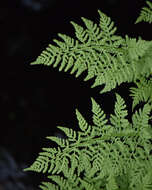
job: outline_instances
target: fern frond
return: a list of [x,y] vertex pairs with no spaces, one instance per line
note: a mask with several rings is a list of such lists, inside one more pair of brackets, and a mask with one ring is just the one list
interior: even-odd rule
[[128,120],[125,118],[128,114],[126,108],[126,106],[124,100],[119,96],[121,95],[116,94],[116,100],[115,107],[114,111],[115,115],[111,114],[110,117],[111,124],[114,126],[117,126],[116,130],[117,129],[119,131],[120,131],[124,128],[125,130],[129,124]]
[[58,137],[50,136],[46,137],[46,138],[57,143],[59,146],[64,147],[69,146],[69,141],[67,139],[63,139]]
[[48,178],[52,180],[54,182],[59,185],[61,189],[66,190],[72,190],[72,185],[68,182],[69,181],[64,178],[56,175],[52,175],[54,176],[48,176]]
[[93,88],[97,86],[105,84],[104,89],[101,91],[99,92],[102,93],[107,92],[113,89],[118,85],[119,85],[124,82],[130,82],[134,80],[135,73],[136,69],[136,65],[134,64],[126,64],[125,57],[123,56],[118,56],[117,58],[107,55],[108,59],[106,58],[107,67],[105,67],[103,71],[101,69],[101,73],[98,74],[93,85],[90,87]]
[[[124,45],[124,39],[119,36],[114,35],[117,27],[114,27],[114,22],[111,21],[110,17],[108,17],[103,13],[99,11],[100,19],[100,23],[99,25],[86,18],[82,18],[83,23],[84,22],[86,29],[73,22],[70,23],[74,26],[76,38],[78,39],[75,39],[63,34],[58,34],[61,40],[53,40],[56,45],[49,45],[41,54],[32,64],[38,64],[51,65],[54,67],[59,67],[59,71],[65,70],[63,71],[67,72],[71,68],[71,74],[76,73],[76,77],[86,70],[88,70],[88,75],[85,80],[89,79],[96,76],[100,67],[104,68],[104,60],[101,58],[106,52],[108,56],[113,55],[122,54],[123,50],[122,51],[120,47]],[[98,69],[98,64],[100,66]]]
[[135,107],[135,106],[141,102],[148,102],[150,105],[152,102],[152,79],[146,80],[147,79],[143,77],[139,79],[141,80],[136,82],[137,87],[131,87],[130,90],[131,93],[130,96],[133,97],[132,111]]
[[67,137],[68,137],[69,141],[76,141],[77,135],[76,131],[73,130],[65,127],[58,126],[57,128],[58,128],[64,132]]
[[[141,101],[145,102],[143,108],[136,111],[132,116],[132,120],[130,123],[127,118],[128,113],[124,99],[118,94],[116,94],[116,100],[114,110],[114,114],[110,114],[110,119],[106,119],[106,115],[98,103],[92,97],[92,119],[93,125],[89,124],[79,111],[76,108],[76,115],[80,131],[76,131],[65,127],[58,126],[66,135],[66,139],[50,136],[46,138],[57,143],[57,148],[43,148],[34,163],[23,171],[32,171],[46,173],[51,182],[44,182],[39,186],[43,190],[95,190],[99,189],[104,190],[140,190],[138,189],[147,190],[152,188],[152,174],[151,170],[152,166],[152,158],[150,154],[152,150],[151,146],[152,134],[152,128],[149,121],[151,119],[152,103],[152,82],[151,78],[152,68],[152,41],[146,41],[141,39],[129,38],[127,35],[125,38],[115,35],[117,29],[110,17],[99,11],[100,20],[99,25],[88,19],[82,18],[84,27],[72,22],[75,32],[76,39],[64,34],[58,34],[60,39],[53,39],[54,45],[50,44],[32,64],[38,64],[51,65],[54,67],[58,67],[59,71],[70,71],[71,75],[75,73],[76,77],[80,76],[84,71],[88,71],[85,81],[95,77],[95,81],[92,87],[100,85],[105,85],[101,93],[109,91],[124,82],[135,82],[138,87],[130,89],[133,100],[133,108]],[[147,2],[149,8],[143,8],[139,17],[135,23],[143,21],[152,22],[152,2]]]
[[[76,132],[74,130],[63,127],[58,127],[67,134],[68,141],[60,141],[56,138],[50,137],[47,138],[58,143],[58,148],[44,148],[34,163],[24,171],[33,171],[45,173],[47,172],[53,183],[44,183],[40,186],[43,190],[47,190],[51,187],[53,189],[58,190],[58,185],[62,190],[66,189],[73,190],[89,188],[92,189],[117,189],[118,185],[122,189],[127,189],[135,184],[135,180],[137,189],[143,179],[144,184],[144,188],[150,187],[151,184],[143,178],[144,171],[148,173],[147,164],[152,165],[152,159],[150,155],[151,146],[150,145],[150,141],[152,138],[152,130],[148,123],[151,107],[148,103],[144,106],[143,110],[139,109],[139,112],[135,112],[132,118],[132,124],[125,118],[127,115],[126,105],[123,99],[120,95],[116,94],[116,102],[114,111],[115,115],[110,116],[111,125],[107,125],[106,117],[100,106],[96,102],[92,97],[92,109],[94,126],[89,125],[85,119],[77,109],[76,114],[81,131]],[[62,174],[62,177],[58,175]]]
[[116,29],[113,22],[110,18],[100,11],[98,11],[100,16],[100,20],[99,25],[90,20],[82,17],[82,20],[85,26],[83,27],[79,25],[74,22],[71,22],[75,30],[75,34],[77,39],[75,39],[64,34],[58,34],[60,40],[53,40],[56,45],[49,45],[41,54],[36,60],[33,64],[38,64],[51,65],[54,67],[58,67],[60,71],[66,72],[70,70],[70,74],[75,74],[76,77],[80,76],[84,71],[87,71],[87,74],[83,81],[86,81],[95,77],[95,81],[91,88],[101,85],[105,85],[104,89],[99,93],[103,93],[114,89],[118,85],[124,82],[133,82],[137,80],[140,76],[146,73],[149,75],[152,71],[150,60],[146,58],[151,55],[152,43],[144,40],[140,38],[137,40],[133,38],[129,38],[127,35],[124,40],[122,37],[115,35]]
[[94,25],[93,21],[90,20],[83,17],[82,18],[82,19],[87,29],[86,30],[86,34],[88,34],[88,39],[87,43],[89,44],[92,40],[93,43],[93,41],[97,43],[98,45],[98,43],[101,38],[101,31],[97,24],[95,23]]
[[134,38],[129,38],[127,35],[126,37],[126,41],[128,48],[128,54],[132,61],[133,60],[139,60],[139,58],[143,56],[149,47],[150,43],[146,41],[141,39],[141,38],[140,36],[138,40]]
[[96,103],[94,99],[92,98],[91,97],[92,103],[92,107],[93,117],[93,121],[94,125],[98,126],[98,129],[100,125],[101,129],[106,123],[107,125],[107,121],[109,120],[107,120],[103,110],[101,110],[100,105]]
[[146,1],[146,2],[148,6],[149,7],[143,7],[140,13],[140,15],[137,19],[135,23],[138,23],[142,21],[150,23],[152,23],[152,2],[148,1]]
[[86,31],[83,27],[72,21],[71,22],[71,23],[73,26],[75,30],[75,34],[78,40],[82,43],[87,43],[88,37],[88,35]]
[[135,114],[133,114],[132,119],[134,126],[136,126],[137,133],[140,135],[141,139],[145,138],[146,139],[150,139],[150,137],[152,137],[148,131],[149,131],[149,124],[148,124],[150,112],[151,110],[151,106],[148,104],[146,104],[141,112],[141,109],[139,109],[139,114],[136,110]]
[[87,133],[90,133],[91,128],[84,118],[78,110],[76,108],[76,114],[79,124],[79,126],[81,130]]
[[42,155],[38,156],[38,157],[34,163],[28,168],[24,169],[24,171],[32,171],[45,173],[47,171],[49,164],[49,160],[50,162],[49,157],[45,156],[40,156]]
[[114,27],[114,23],[115,22],[111,21],[111,18],[106,16],[106,15],[99,10],[98,12],[100,16],[100,25],[99,23],[100,28],[104,31],[102,33],[103,37],[108,38],[108,41],[111,42],[112,42],[112,39],[111,38],[115,33],[117,29],[118,28]]

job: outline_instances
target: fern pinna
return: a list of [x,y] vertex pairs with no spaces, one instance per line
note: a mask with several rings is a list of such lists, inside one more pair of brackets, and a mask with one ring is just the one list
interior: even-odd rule
[[148,6],[149,7],[143,7],[141,11],[140,15],[136,21],[136,23],[138,23],[142,21],[152,23],[152,3],[150,1],[146,1],[146,2]]
[[125,103],[120,95],[116,94],[116,101],[114,110],[114,114],[111,114],[110,119],[110,125],[104,112],[92,97],[92,102],[93,124],[88,124],[88,123],[78,110],[76,110],[76,115],[79,123],[80,131],[76,131],[65,127],[57,127],[66,134],[67,138],[63,139],[52,136],[46,138],[57,143],[59,147],[55,148],[43,148],[43,152],[41,152],[36,160],[29,168],[25,169],[27,171],[32,171],[48,173],[49,182],[43,182],[40,187],[44,190],[48,189],[53,190],[82,190],[89,190],[108,189],[106,190],[121,189],[131,190],[140,189],[147,190],[152,188],[152,158],[149,153],[152,149],[150,139],[152,139],[152,129],[148,123],[151,106],[149,104],[145,104],[142,110],[141,109],[132,116],[132,124],[127,119],[127,112]]
[[[76,73],[77,78],[82,72],[87,71],[87,75],[85,81],[95,77],[95,81],[92,87],[105,84],[105,86],[102,92],[107,92],[124,82],[133,82],[138,86],[130,88],[131,95],[133,98],[133,103],[132,108],[134,109],[141,101],[144,102],[143,108],[136,110],[132,116],[131,123],[127,118],[128,114],[124,100],[119,94],[116,94],[116,100],[114,110],[114,114],[111,114],[109,120],[98,103],[92,97],[92,124],[87,122],[78,110],[76,110],[76,115],[79,123],[80,131],[76,131],[68,128],[59,126],[58,128],[65,133],[66,138],[64,139],[52,136],[46,138],[57,143],[57,148],[50,147],[48,148],[43,148],[35,162],[28,168],[24,171],[33,171],[47,173],[48,177],[48,182],[44,182],[39,186],[43,190],[148,190],[152,189],[152,158],[151,154],[152,150],[152,126],[150,123],[152,107],[152,83],[151,79],[152,67],[152,41],[146,41],[140,38],[137,39],[128,37],[127,35],[123,38],[115,34],[116,28],[110,18],[99,10],[100,20],[99,26],[86,18],[82,18],[86,28],[83,27],[73,22],[71,22],[75,29],[76,39],[70,37],[59,33],[59,37],[63,40],[53,40],[57,45],[51,45],[43,51],[33,64],[53,65],[53,67],[59,66],[59,71],[67,71],[71,70],[71,74]],[[137,23],[144,21],[152,23],[152,3],[147,1],[148,7],[143,8],[136,22]]]

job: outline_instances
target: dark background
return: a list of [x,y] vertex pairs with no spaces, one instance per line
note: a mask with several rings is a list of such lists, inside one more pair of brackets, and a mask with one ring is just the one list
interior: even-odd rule
[[[78,129],[75,113],[76,107],[88,120],[91,116],[91,103],[90,96],[94,98],[97,102],[101,104],[107,114],[113,109],[114,95],[107,93],[99,97],[100,88],[91,89],[90,87],[94,80],[83,82],[84,74],[77,79],[68,73],[58,72],[58,69],[41,65],[35,66],[30,66],[30,62],[34,61],[36,58],[47,46],[55,38],[57,38],[57,33],[63,33],[74,37],[74,30],[69,21],[74,21],[83,26],[83,22],[79,18],[83,16],[96,22],[100,21],[97,9],[102,11],[111,17],[118,29],[117,34],[124,36],[127,34],[132,37],[138,37],[139,35],[146,40],[150,39],[149,31],[151,26],[145,23],[133,25],[142,7],[146,5],[144,0],[128,0],[124,1],[120,0],[98,0],[91,1],[79,0],[75,1],[69,0],[13,0],[15,1],[6,0],[1,2],[0,7],[0,87],[0,142],[0,146],[4,148],[11,153],[14,158],[18,163],[22,162],[30,165],[36,158],[42,147],[47,147],[50,143],[44,138],[57,132],[56,126],[66,126]],[[131,101],[127,97],[128,89],[124,84],[118,89],[122,96],[126,99],[129,107]]]

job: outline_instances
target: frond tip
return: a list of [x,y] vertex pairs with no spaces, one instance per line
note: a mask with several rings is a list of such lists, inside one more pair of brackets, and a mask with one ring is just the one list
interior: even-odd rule
[[95,23],[88,19],[83,17],[81,18],[84,24],[84,27],[79,25],[72,21],[71,22],[74,28],[75,32],[76,39],[71,37],[64,34],[58,34],[59,40],[55,39],[52,41],[56,44],[49,44],[47,48],[37,57],[36,61],[32,62],[31,65],[39,64],[43,64],[49,66],[58,67],[59,71],[63,71],[66,72],[70,71],[70,74],[75,74],[76,77],[80,76],[84,71],[88,71],[85,81],[97,76],[98,74],[103,72],[106,65],[111,62],[111,56],[115,56],[122,54],[120,47],[124,45],[124,40],[119,36],[115,35],[116,29],[113,22],[110,17],[100,11],[98,11],[100,18],[99,24]]
[[140,15],[137,19],[135,23],[136,24],[143,21],[145,22],[152,23],[152,2],[148,1],[146,1],[146,2],[148,6],[149,7],[143,7],[140,13]]

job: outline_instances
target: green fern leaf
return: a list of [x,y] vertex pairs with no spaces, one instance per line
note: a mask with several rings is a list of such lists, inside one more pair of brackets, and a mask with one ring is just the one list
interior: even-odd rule
[[150,110],[151,112],[151,106],[147,104],[146,104],[143,109],[144,110],[139,109],[139,114],[136,110],[135,115],[134,113],[132,119],[134,126],[136,126],[137,131],[140,136],[141,139],[145,139],[149,138],[149,135],[151,134],[148,133],[149,129],[149,123],[148,125]]
[[132,61],[133,60],[137,60],[144,55],[147,50],[148,50],[150,43],[146,41],[141,39],[141,37],[139,37],[138,41],[134,38],[129,38],[127,35],[126,37],[126,41],[128,48],[128,54]]
[[93,117],[93,121],[94,125],[97,125],[99,129],[99,125],[101,127],[105,125],[106,123],[107,125],[107,121],[109,120],[107,120],[105,115],[104,112],[105,111],[102,111],[99,105],[100,104],[97,104],[93,98],[91,98],[92,102],[92,106],[93,104],[92,109],[93,114],[94,112]]
[[86,133],[89,133],[91,129],[91,128],[84,118],[78,110],[76,108],[76,114],[79,124],[80,129]]
[[110,17],[108,17],[103,13],[100,11],[98,11],[98,12],[100,16],[100,25],[99,25],[100,27],[103,31],[102,35],[107,38],[108,38],[108,39],[111,43],[111,39],[110,39],[112,35],[114,35],[117,29],[118,28],[114,27],[114,22],[112,22]]
[[32,171],[41,172],[45,173],[47,171],[48,167],[49,164],[48,164],[50,160],[49,159],[48,157],[43,156],[39,156],[33,164],[28,168],[24,169],[24,171]]
[[[143,110],[139,109],[139,112],[135,112],[132,118],[132,125],[125,118],[127,115],[126,106],[124,100],[116,93],[116,102],[114,111],[116,119],[112,119],[111,121],[112,125],[106,125],[106,118],[103,111],[92,97],[92,106],[93,118],[95,126],[90,126],[77,109],[76,112],[77,117],[81,131],[77,132],[64,127],[57,127],[60,129],[65,132],[65,133],[69,139],[68,143],[59,141],[55,138],[49,137],[50,140],[57,142],[59,147],[57,149],[53,148],[47,148],[43,149],[44,152],[40,153],[38,157],[31,167],[26,170],[28,171],[47,172],[52,174],[50,178],[55,186],[51,186],[51,184],[44,184],[40,187],[45,190],[50,187],[56,190],[56,184],[62,189],[68,189],[75,190],[79,187],[81,189],[88,188],[103,189],[101,188],[112,189],[117,189],[118,184],[121,189],[126,189],[135,185],[139,189],[142,178],[143,181],[143,171],[148,171],[146,166],[152,164],[152,159],[149,154],[151,149],[150,143],[150,139],[152,139],[152,130],[148,123],[151,106],[147,104],[144,106]],[[96,134],[97,128],[102,128],[102,133]],[[145,181],[145,187],[150,187],[150,183]],[[80,178],[86,182],[86,188]],[[119,181],[119,177],[123,183],[123,184]],[[58,176],[62,173],[63,177]],[[113,179],[109,177],[113,175]],[[121,131],[117,130],[121,128]]]
[[64,147],[69,146],[69,141],[66,139],[64,139],[52,136],[50,136],[46,137],[46,138],[57,143],[59,146]]
[[127,113],[126,106],[124,100],[119,96],[121,95],[116,94],[116,100],[115,107],[114,111],[115,115],[111,114],[110,117],[111,124],[114,126],[117,126],[117,129],[118,131],[127,128],[127,127],[129,124],[128,120],[124,118],[128,115]]
[[51,176],[48,176],[48,178],[55,182],[57,184],[62,188],[60,189],[67,190],[72,190],[72,186],[69,184],[67,180],[62,177],[55,175]]
[[152,103],[152,79],[151,79],[147,81],[146,78],[142,77],[139,79],[141,80],[136,82],[137,87],[131,87],[130,90],[131,93],[130,96],[133,97],[133,101],[132,110],[136,107],[135,106],[141,102],[145,102]]
[[51,45],[47,48],[41,54],[33,64],[39,63],[37,64],[51,65],[54,67],[59,67],[59,71],[64,70],[66,73],[71,68],[70,74],[76,73],[76,77],[80,76],[84,71],[88,70],[88,74],[84,80],[87,80],[96,76],[100,73],[102,73],[104,69],[107,64],[107,61],[111,59],[111,55],[116,57],[118,55],[122,55],[124,50],[120,47],[125,45],[123,38],[119,36],[114,35],[116,28],[110,18],[105,15],[99,11],[100,18],[100,22],[99,26],[95,23],[88,19],[82,18],[85,25],[86,29],[73,22],[71,22],[75,29],[75,33],[78,40],[76,40],[66,35],[62,34],[58,34],[61,40],[53,40],[57,45]]
[[91,41],[97,42],[97,45],[99,40],[100,40],[101,36],[101,31],[99,27],[98,28],[97,24],[94,24],[93,21],[90,20],[83,17],[82,18],[82,19],[84,23],[85,24],[87,29],[86,32],[87,33],[89,38],[88,39],[88,43],[87,41],[88,45]]
[[76,141],[77,136],[76,131],[75,131],[72,129],[67,128],[63,127],[59,127],[58,125],[57,129],[58,128],[64,132],[69,139],[69,141]]
[[135,23],[138,23],[142,21],[152,23],[152,2],[148,1],[146,1],[146,2],[148,6],[149,7],[143,7],[141,11],[140,15],[137,19]]
[[98,74],[93,85],[90,87],[93,88],[97,86],[105,84],[105,85],[104,89],[99,93],[102,93],[107,92],[124,82],[130,82],[133,80],[134,76],[134,72],[133,71],[137,70],[136,69],[135,65],[129,64],[124,63],[126,62],[123,56],[118,56],[117,58],[113,57],[108,54],[106,55],[105,53],[106,57],[106,61],[105,61],[107,65],[102,72]]
[[88,39],[88,35],[86,31],[83,27],[72,21],[71,22],[71,23],[73,26],[75,30],[75,34],[78,40],[82,43],[87,43]]
[[[47,173],[50,183],[44,182],[39,186],[43,190],[95,190],[99,189],[104,190],[147,190],[152,188],[152,175],[151,171],[152,165],[151,149],[152,130],[150,122],[151,117],[152,93],[151,80],[152,66],[151,62],[152,58],[152,42],[145,41],[140,38],[138,39],[126,37],[125,38],[115,35],[116,31],[116,27],[110,17],[99,11],[100,19],[100,23],[97,24],[87,18],[81,18],[84,24],[84,28],[73,22],[71,22],[75,30],[75,35],[77,39],[71,37],[63,34],[58,34],[60,39],[53,39],[54,45],[50,44],[32,64],[38,64],[51,65],[54,67],[58,67],[59,71],[69,71],[77,77],[81,75],[84,71],[88,71],[85,81],[95,77],[95,81],[92,87],[100,85],[105,85],[101,93],[109,91],[124,82],[135,82],[138,88],[131,88],[131,94],[133,98],[133,108],[141,101],[146,102],[143,108],[133,114],[131,124],[127,118],[128,114],[125,102],[119,94],[116,94],[116,100],[114,110],[114,114],[111,114],[108,122],[104,112],[92,97],[92,115],[93,125],[90,125],[76,108],[76,115],[79,125],[80,131],[76,131],[68,128],[59,126],[58,128],[64,132],[67,138],[63,139],[51,136],[46,138],[57,143],[58,148],[43,148],[36,160],[30,167],[23,171],[33,171]],[[143,8],[137,22],[143,21],[152,22],[151,16],[152,14],[152,6],[151,2],[147,2],[149,8]]]

